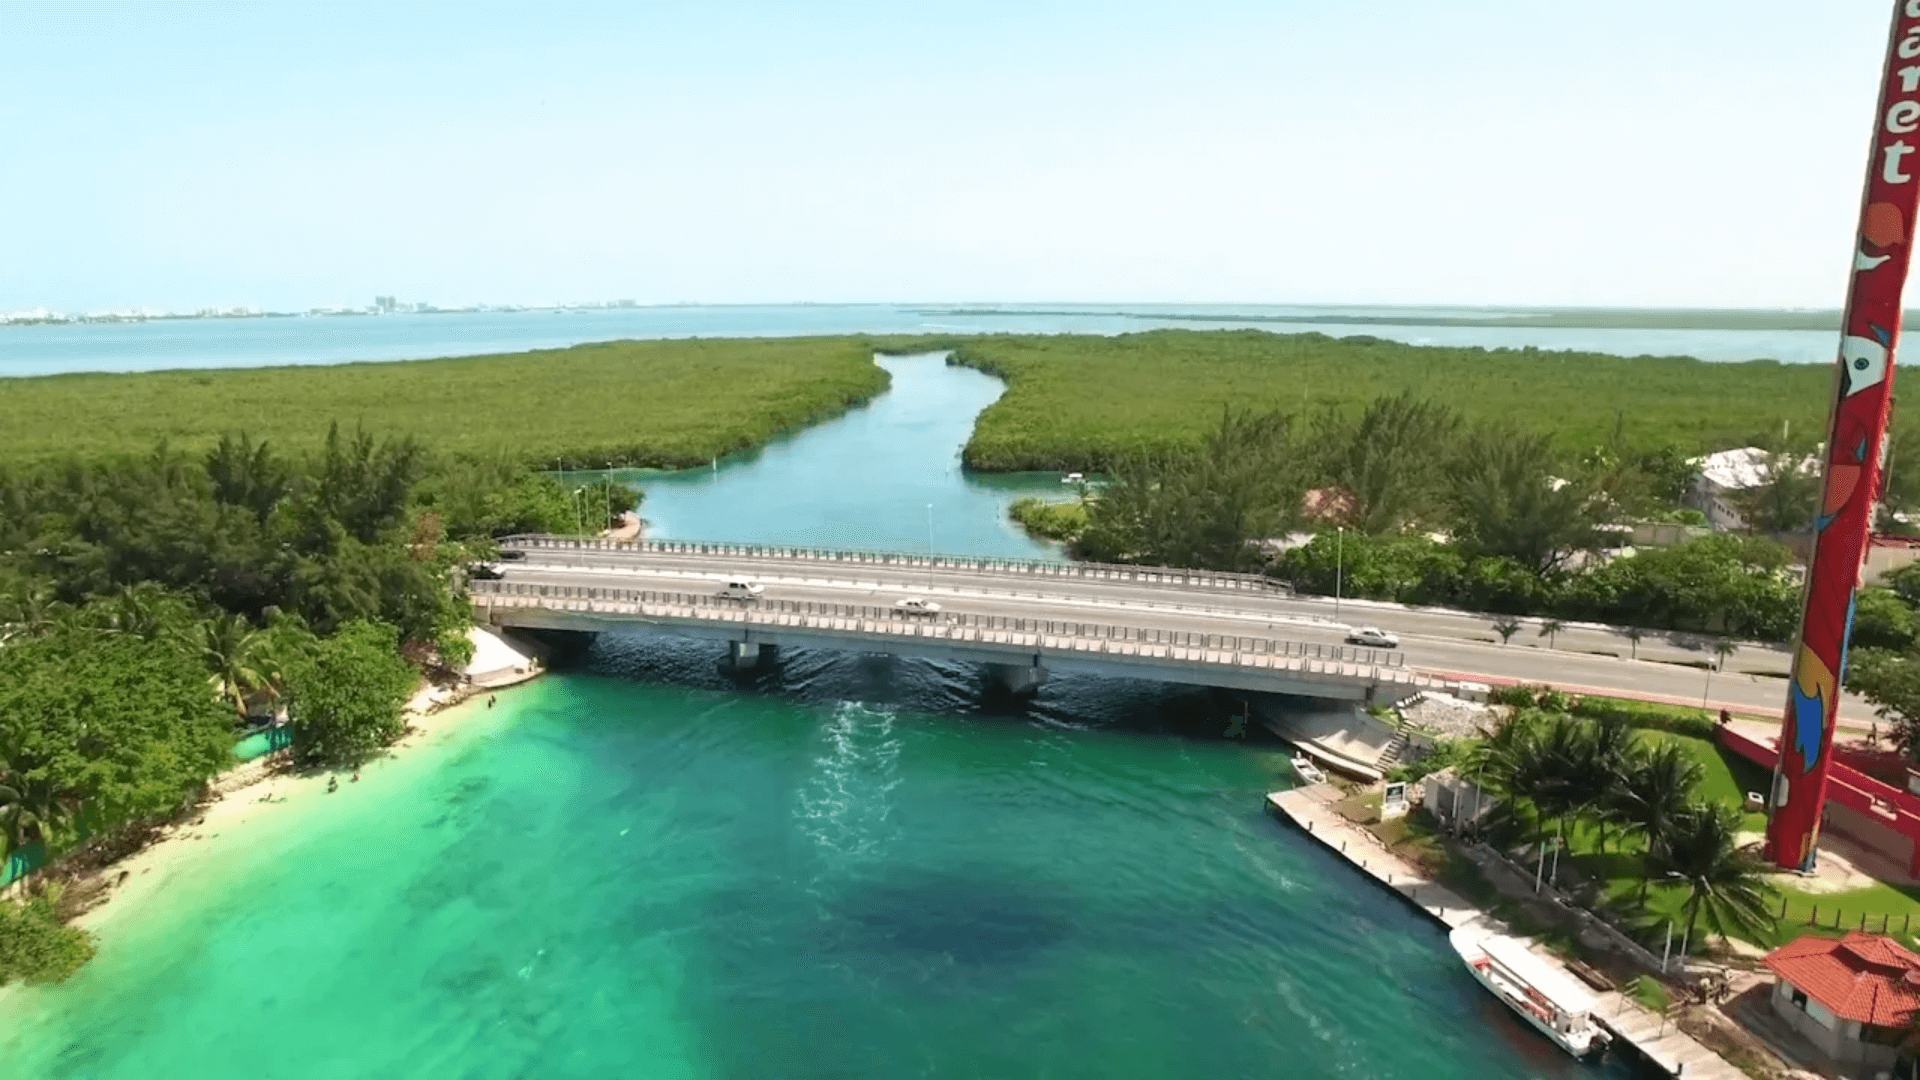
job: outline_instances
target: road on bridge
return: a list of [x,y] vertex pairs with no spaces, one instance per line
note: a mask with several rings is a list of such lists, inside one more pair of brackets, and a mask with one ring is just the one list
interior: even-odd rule
[[[925,596],[953,613],[1103,623],[1222,634],[1262,634],[1299,641],[1339,645],[1352,625],[1376,625],[1399,634],[1408,666],[1423,673],[1480,680],[1517,680],[1610,694],[1657,698],[1766,715],[1779,713],[1784,701],[1787,655],[1780,646],[1744,644],[1726,660],[1726,670],[1710,674],[1696,666],[1716,658],[1699,636],[1649,633],[1640,643],[1636,660],[1625,632],[1611,627],[1572,627],[1556,633],[1551,650],[1534,619],[1508,644],[1501,644],[1491,616],[1370,602],[1344,602],[1336,619],[1332,599],[1287,594],[1069,577],[1032,577],[988,570],[893,563],[857,563],[691,553],[528,550],[522,559],[497,564],[511,582],[570,586],[640,588],[712,594],[726,579],[747,577],[765,584],[767,599],[887,606],[906,596]],[[1874,719],[1870,704],[1849,693],[1842,704],[1847,724],[1864,728]]]

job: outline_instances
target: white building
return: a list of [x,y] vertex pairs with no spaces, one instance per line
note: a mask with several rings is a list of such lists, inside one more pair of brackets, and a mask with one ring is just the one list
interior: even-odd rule
[[1713,453],[1695,461],[1697,471],[1685,502],[1706,514],[1710,527],[1717,531],[1740,531],[1748,527],[1732,501],[1737,494],[1764,484],[1768,478],[1768,452],[1755,446]]
[[1422,806],[1445,827],[1476,827],[1484,823],[1498,803],[1497,797],[1459,775],[1454,768],[1449,767],[1427,775],[1421,782]]

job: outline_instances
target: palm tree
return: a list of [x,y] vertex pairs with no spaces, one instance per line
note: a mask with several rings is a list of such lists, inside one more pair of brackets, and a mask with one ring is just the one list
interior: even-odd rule
[[1700,917],[1704,914],[1708,927],[1724,939],[1730,930],[1754,931],[1775,923],[1770,911],[1770,892],[1767,881],[1768,865],[1756,854],[1739,846],[1737,838],[1741,821],[1732,808],[1717,804],[1693,803],[1675,818],[1661,850],[1649,853],[1650,869],[1689,890],[1683,909],[1686,919],[1686,937],[1690,939]]
[[0,760],[0,843],[5,843],[0,858],[11,856],[16,851],[37,842],[50,845],[74,819],[74,808],[70,799],[62,798],[48,778],[21,771]]
[[209,671],[209,681],[224,700],[230,701],[243,719],[246,715],[246,697],[253,690],[273,688],[277,676],[266,656],[267,637],[240,615],[223,615],[195,624],[187,636],[187,644],[197,652]]
[[1702,706],[1703,710],[1709,707],[1708,700],[1710,696],[1711,679],[1716,670],[1722,670],[1727,657],[1737,650],[1738,645],[1723,639],[1716,639],[1712,646],[1716,656],[1716,663],[1708,666],[1703,691]]
[[1724,639],[1718,639],[1713,646],[1717,659],[1715,670],[1723,670],[1726,659],[1738,650],[1738,644]]
[[1585,735],[1579,746],[1580,756],[1569,763],[1573,770],[1570,779],[1577,795],[1580,812],[1593,817],[1599,830],[1599,853],[1605,855],[1608,827],[1618,821],[1615,804],[1629,774],[1637,767],[1642,752],[1635,731],[1622,717],[1612,716],[1585,723]]
[[1645,631],[1637,627],[1630,627],[1624,633],[1630,642],[1630,659],[1637,660],[1637,644],[1645,637]]
[[1592,795],[1582,773],[1592,755],[1589,725],[1561,713],[1533,726],[1513,739],[1502,751],[1501,770],[1507,795],[1530,802],[1536,813],[1541,833],[1546,834],[1548,821],[1553,823],[1556,836],[1564,831],[1565,819],[1581,810]]
[[70,610],[70,606],[56,599],[52,591],[43,587],[20,592],[0,599],[0,629],[32,636],[43,633],[52,627]]
[[1521,627],[1521,623],[1517,620],[1510,618],[1503,618],[1493,622],[1492,627],[1500,636],[1503,645],[1510,643],[1510,639]]
[[1542,619],[1541,628],[1538,636],[1545,636],[1549,638],[1549,649],[1553,650],[1557,632],[1565,628],[1565,623],[1557,619]]
[[[1679,743],[1661,742],[1641,755],[1625,776],[1617,793],[1616,810],[1619,818],[1629,823],[1646,839],[1649,855],[1664,848],[1676,829],[1678,819],[1692,807],[1692,793],[1701,781],[1705,770],[1700,762]],[[1644,865],[1640,902],[1644,904],[1651,878]]]
[[123,585],[106,600],[100,612],[99,626],[103,631],[147,638],[156,637],[181,625],[190,616],[186,605],[159,585],[149,582]]

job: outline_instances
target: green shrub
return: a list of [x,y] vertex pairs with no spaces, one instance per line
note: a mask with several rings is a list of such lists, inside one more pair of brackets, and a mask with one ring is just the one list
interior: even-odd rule
[[1086,527],[1088,515],[1084,502],[1055,502],[1027,496],[1014,502],[1009,510],[1010,516],[1029,532],[1041,537],[1057,541],[1069,542],[1077,538]]
[[1717,737],[1717,724],[1714,718],[1701,710],[1623,699],[1590,696],[1582,698],[1569,709],[1573,715],[1588,719],[1599,720],[1617,718],[1636,728],[1656,730],[1712,741]]
[[1642,1006],[1656,1013],[1665,1011],[1671,1005],[1671,997],[1664,985],[1657,980],[1643,974],[1636,978],[1627,988],[1629,995]]
[[1465,764],[1479,743],[1478,739],[1438,739],[1428,753],[1410,762],[1394,767],[1387,775],[1388,780],[1399,782],[1417,782],[1429,775],[1449,767]]
[[1496,687],[1489,692],[1490,703],[1518,707],[1532,707],[1536,705],[1540,692],[1545,688],[1524,684],[1517,684],[1510,686]]
[[56,917],[52,900],[42,895],[23,903],[0,901],[0,987],[16,979],[32,983],[58,983],[70,976],[93,956],[96,947],[91,934],[78,928],[62,925]]
[[329,765],[357,764],[400,736],[407,729],[402,709],[418,680],[418,673],[399,655],[397,631],[385,624],[356,620],[314,646],[308,654],[289,666],[286,676],[295,755],[300,759]]

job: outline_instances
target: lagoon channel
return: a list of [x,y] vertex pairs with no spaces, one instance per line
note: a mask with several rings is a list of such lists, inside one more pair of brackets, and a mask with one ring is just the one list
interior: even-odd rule
[[[333,795],[312,783],[242,822],[189,842],[136,895],[96,913],[100,955],[67,985],[0,992],[0,1075],[38,1080],[617,1077],[829,1078],[1506,1078],[1616,1075],[1566,1059],[1467,976],[1437,928],[1262,811],[1262,794],[1285,784],[1286,751],[1257,732],[1230,738],[1229,704],[1207,691],[1114,679],[1056,676],[1029,702],[990,698],[967,666],[797,649],[745,677],[724,673],[712,644],[647,634],[607,634],[559,673],[502,695],[498,709],[467,703],[426,742],[378,762]],[[961,476],[956,455],[967,426],[941,417],[994,388],[984,375],[903,358],[892,391],[867,407],[700,477],[651,477],[645,511],[660,535],[913,548],[925,502],[934,501],[940,550],[1020,551],[1000,530],[1006,491]]]

